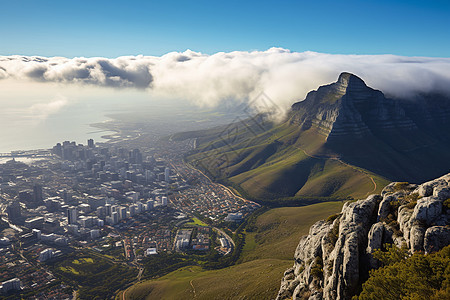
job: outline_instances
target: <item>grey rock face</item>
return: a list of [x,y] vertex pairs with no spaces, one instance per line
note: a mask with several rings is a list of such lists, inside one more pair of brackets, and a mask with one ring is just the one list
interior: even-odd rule
[[426,198],[419,199],[412,215],[412,218],[420,222],[423,222],[427,224],[430,224],[440,216],[442,211],[442,202],[438,198],[432,197],[424,197]]
[[429,228],[428,228],[425,233],[424,244],[425,251],[428,253],[435,251],[437,251],[442,248],[446,246],[450,243],[450,229],[447,225],[446,227],[442,226],[434,226]]
[[[447,197],[450,190],[450,173],[437,179],[418,186],[412,185],[404,185],[404,190],[398,190],[398,185],[392,183],[383,190],[382,195],[371,195],[367,199],[345,203],[342,209],[340,217],[330,223],[319,221],[311,227],[309,235],[302,237],[294,255],[294,266],[285,272],[277,299],[303,299],[307,296],[311,299],[350,299],[355,293],[360,284],[361,272],[367,272],[372,268],[378,267],[378,262],[372,257],[372,253],[376,250],[384,247],[385,243],[392,243],[398,247],[406,245],[411,253],[418,251],[432,252],[441,249],[450,243],[450,226],[447,210],[443,208],[443,202]],[[323,274],[317,274],[317,262],[322,262]],[[394,201],[400,205],[397,209],[390,204]],[[417,199],[417,203],[408,203]],[[391,220],[394,214],[396,219]]]

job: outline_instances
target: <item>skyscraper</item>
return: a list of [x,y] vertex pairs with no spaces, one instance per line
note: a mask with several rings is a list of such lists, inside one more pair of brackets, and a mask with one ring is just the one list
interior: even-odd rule
[[166,167],[165,170],[165,174],[164,172],[165,178],[165,180],[168,184],[170,180],[170,169]]
[[77,224],[77,219],[78,215],[76,207],[69,207],[67,210],[67,214],[68,224]]
[[9,205],[8,206],[6,210],[7,214],[8,214],[8,218],[12,223],[16,223],[21,217],[21,209],[20,205],[18,201],[15,201]]
[[34,203],[39,205],[40,204],[43,202],[43,195],[42,186],[36,183],[33,187],[33,201]]
[[88,141],[88,147],[90,148],[94,148],[95,147],[94,142],[94,140],[92,139],[88,139],[87,143]]

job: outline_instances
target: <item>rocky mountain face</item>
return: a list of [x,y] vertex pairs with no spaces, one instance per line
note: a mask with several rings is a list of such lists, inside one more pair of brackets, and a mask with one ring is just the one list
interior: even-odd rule
[[322,86],[308,94],[304,100],[293,105],[285,120],[276,124],[269,122],[261,115],[214,129],[186,134],[188,138],[197,137],[197,149],[187,160],[218,180],[231,183],[243,193],[256,200],[269,201],[292,199],[327,197],[343,199],[349,196],[360,199],[369,193],[380,192],[384,185],[392,181],[424,182],[442,175],[450,171],[450,95],[432,94],[412,96],[404,99],[393,99],[366,85],[363,80],[349,73],[342,73],[336,82]]
[[[378,136],[392,132],[425,131],[432,134],[432,128],[442,132],[442,123],[449,124],[450,111],[449,98],[437,95],[418,95],[411,99],[389,99],[380,91],[368,87],[361,78],[349,73],[341,73],[337,82],[320,87],[315,91],[310,92],[304,100],[293,105],[291,123],[300,125],[304,128],[316,127],[328,139],[349,136],[353,138],[360,138],[371,135]],[[445,138],[449,139],[450,135],[446,134]]]
[[377,249],[382,249],[384,244],[393,244],[399,247],[406,245],[410,252],[421,251],[428,253],[439,250],[450,243],[450,173],[437,179],[419,185],[402,182],[394,182],[385,187],[380,195],[371,195],[367,199],[345,203],[340,214],[316,223],[310,228],[309,235],[302,237],[299,243],[294,256],[294,265],[284,273],[277,299],[350,299],[368,275],[369,270],[378,267],[377,261],[371,255]]

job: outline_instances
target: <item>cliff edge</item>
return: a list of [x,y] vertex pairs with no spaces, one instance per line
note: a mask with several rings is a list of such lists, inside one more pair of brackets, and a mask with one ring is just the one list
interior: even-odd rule
[[294,265],[284,273],[277,299],[349,299],[355,294],[362,283],[367,279],[369,270],[379,267],[378,261],[372,258],[372,253],[377,249],[383,249],[385,244],[393,244],[399,247],[406,246],[411,253],[422,251],[426,253],[437,251],[450,244],[450,173],[437,179],[419,185],[402,182],[394,182],[385,187],[380,195],[371,195],[367,199],[345,203],[340,214],[330,217],[326,220],[319,221],[311,227],[308,235],[301,238],[294,255]]

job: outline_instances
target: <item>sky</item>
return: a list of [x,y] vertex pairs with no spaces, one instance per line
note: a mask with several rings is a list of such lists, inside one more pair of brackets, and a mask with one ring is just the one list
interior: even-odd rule
[[192,108],[239,107],[243,104],[259,111],[270,111],[276,119],[281,120],[292,104],[305,98],[308,92],[335,81],[341,72],[349,72],[361,77],[369,86],[380,90],[391,97],[415,97],[418,93],[437,92],[450,94],[450,1],[446,0],[376,0],[305,1],[299,0],[259,1],[124,1],[0,0],[0,128],[8,128],[0,131],[0,151],[46,147],[61,139],[84,136],[88,124],[105,120],[106,114],[118,111],[156,109],[161,102],[164,106],[185,105]]
[[265,50],[276,46],[297,52],[310,51],[334,54],[392,54],[406,56],[449,57],[450,51],[450,0],[407,1],[368,0],[314,1],[289,0],[281,1],[121,1],[78,1],[18,0],[14,1],[1,1],[0,36],[0,55],[11,55],[81,57],[106,57],[111,58],[127,55],[147,55],[160,56],[173,51],[182,52],[188,49],[201,53],[212,54],[219,52]]

